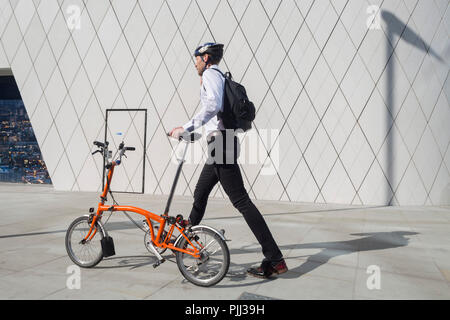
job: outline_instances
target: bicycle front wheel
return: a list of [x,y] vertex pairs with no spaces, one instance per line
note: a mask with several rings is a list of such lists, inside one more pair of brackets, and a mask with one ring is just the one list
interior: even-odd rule
[[[190,241],[200,252],[200,258],[195,258],[189,254],[178,251],[176,253],[177,264],[180,271],[187,280],[194,284],[199,286],[208,287],[216,284],[222,280],[228,271],[230,260],[229,250],[225,241],[215,232],[209,229],[198,228],[189,233],[188,237]],[[183,249],[192,248],[192,246],[184,237],[179,243],[178,247]]]
[[101,245],[101,239],[103,239],[103,234],[98,226],[94,237],[90,240],[84,241],[84,239],[88,233],[90,228],[89,217],[83,216],[74,220],[69,227],[66,233],[65,244],[67,253],[72,261],[79,266],[87,268],[93,267],[99,263],[103,258],[103,253]]

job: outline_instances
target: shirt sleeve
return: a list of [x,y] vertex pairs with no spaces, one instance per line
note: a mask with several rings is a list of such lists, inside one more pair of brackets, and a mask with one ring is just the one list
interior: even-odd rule
[[200,89],[205,91],[201,95],[201,110],[188,122],[183,126],[184,130],[191,132],[207,123],[210,119],[217,115],[217,113],[221,110],[222,106],[223,92],[223,80],[219,72],[212,70],[205,70],[202,77],[202,89]]

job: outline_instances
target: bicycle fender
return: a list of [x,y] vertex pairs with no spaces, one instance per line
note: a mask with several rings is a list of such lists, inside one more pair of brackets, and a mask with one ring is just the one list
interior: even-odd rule
[[[96,222],[100,228],[101,231],[104,237],[107,237],[108,235],[106,230],[103,225],[101,221],[97,220]],[[82,215],[88,217],[91,215]]]
[[[214,228],[207,226],[202,225],[199,225],[191,227],[191,231],[202,230],[206,229],[212,231],[216,234],[224,241],[228,241],[221,232],[220,232]],[[184,238],[182,234],[180,234],[177,238],[174,244],[175,248],[178,245],[179,241],[180,241]]]

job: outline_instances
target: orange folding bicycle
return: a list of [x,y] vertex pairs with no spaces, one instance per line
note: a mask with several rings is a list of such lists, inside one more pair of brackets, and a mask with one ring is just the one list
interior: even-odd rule
[[[145,217],[142,228],[145,232],[144,242],[148,250],[157,257],[157,262],[153,265],[154,269],[166,260],[161,255],[169,248],[175,253],[177,265],[183,276],[193,284],[206,287],[214,285],[221,281],[228,271],[230,260],[229,251],[224,234],[211,227],[199,225],[185,228],[180,224],[183,219],[181,215],[174,217],[168,215],[172,200],[189,144],[199,139],[201,135],[196,133],[182,135],[179,140],[187,143],[182,158],[179,162],[175,177],[169,196],[164,213],[159,215],[137,207],[118,205],[113,196],[110,187],[115,167],[121,164],[122,159],[126,151],[135,151],[134,147],[126,147],[122,141],[117,151],[119,155],[115,161],[109,161],[108,142],[93,142],[100,149],[92,153],[102,152],[106,164],[104,168],[108,170],[107,179],[96,213],[92,207],[89,215],[82,216],[74,220],[70,225],[66,233],[65,244],[67,252],[71,260],[79,266],[87,268],[94,267],[104,258],[115,254],[114,244],[101,220],[104,212],[123,212],[128,216],[127,212],[137,213]],[[115,204],[111,205],[105,204],[109,192]],[[176,238],[174,234],[175,229],[179,234]]]

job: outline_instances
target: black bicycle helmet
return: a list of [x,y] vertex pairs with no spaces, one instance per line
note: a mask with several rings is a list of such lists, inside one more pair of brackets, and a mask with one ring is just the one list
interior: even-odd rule
[[201,56],[205,54],[210,54],[214,59],[219,61],[222,59],[223,55],[223,49],[224,45],[223,44],[213,43],[209,42],[197,47],[194,53],[194,56]]

